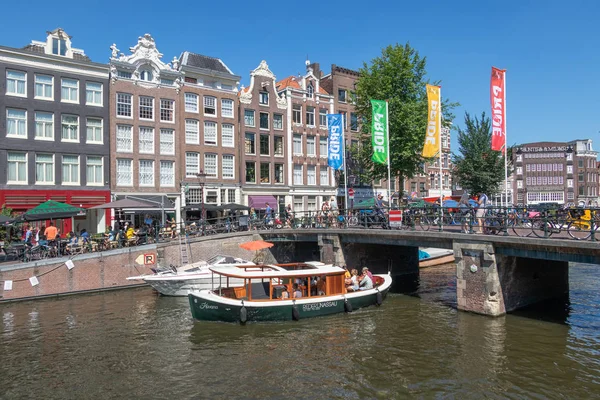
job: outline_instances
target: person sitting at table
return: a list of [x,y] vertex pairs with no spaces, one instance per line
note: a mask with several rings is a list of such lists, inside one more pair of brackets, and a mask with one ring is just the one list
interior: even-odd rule
[[135,235],[135,230],[133,226],[134,225],[129,225],[125,233],[126,239],[128,240],[132,239]]
[[48,243],[47,238],[45,232],[46,228],[43,224],[42,226],[38,232],[38,236],[37,243],[41,245],[47,245]]
[[302,296],[302,292],[299,288],[299,287],[297,283],[294,283],[293,286],[293,293],[292,297],[295,298],[301,298]]
[[86,229],[82,229],[80,233],[80,237],[83,239],[84,243],[89,243],[90,239],[90,235],[87,231]]

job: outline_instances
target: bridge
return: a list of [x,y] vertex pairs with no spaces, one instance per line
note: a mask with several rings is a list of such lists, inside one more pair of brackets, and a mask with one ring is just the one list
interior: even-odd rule
[[373,273],[391,272],[401,291],[403,284],[414,282],[418,279],[419,270],[418,247],[431,247],[453,249],[457,264],[456,273],[457,281],[456,285],[458,309],[493,316],[498,316],[536,302],[565,294],[568,290],[568,272],[569,262],[600,264],[600,246],[597,242],[560,239],[550,240],[509,236],[471,235],[448,232],[433,232],[363,229],[283,229],[257,232],[264,239],[276,244],[270,251],[275,260],[282,261],[320,258],[321,261],[347,265],[350,269],[368,266]]

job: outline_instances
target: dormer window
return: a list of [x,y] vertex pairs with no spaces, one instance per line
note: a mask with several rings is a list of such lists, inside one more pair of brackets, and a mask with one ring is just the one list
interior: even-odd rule
[[52,54],[56,55],[65,56],[67,51],[67,47],[66,40],[57,38],[52,38]]
[[152,81],[153,79],[153,75],[151,70],[150,70],[145,69],[140,71],[140,79],[144,81]]
[[314,94],[314,89],[312,83],[308,85],[307,90],[307,97],[312,99]]

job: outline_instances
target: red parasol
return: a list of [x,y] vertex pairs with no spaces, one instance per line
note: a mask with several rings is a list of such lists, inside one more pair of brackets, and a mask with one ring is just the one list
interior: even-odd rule
[[272,247],[275,245],[272,243],[261,240],[256,240],[258,241],[252,241],[243,243],[239,245],[240,248],[245,249],[251,251],[256,251]]

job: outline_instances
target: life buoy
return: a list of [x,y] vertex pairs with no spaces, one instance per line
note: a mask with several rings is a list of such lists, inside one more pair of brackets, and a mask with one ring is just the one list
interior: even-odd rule
[[247,322],[247,310],[245,306],[244,307],[243,303],[242,301],[242,306],[240,310],[240,321],[243,325],[244,324]]
[[376,296],[376,305],[379,306],[382,304],[383,300],[383,298],[381,293],[378,289]]
[[346,299],[344,299],[344,308],[345,312],[349,313],[353,311],[353,308],[351,303]]
[[294,303],[292,310],[292,318],[294,321],[298,321],[300,318],[299,312],[297,307]]

